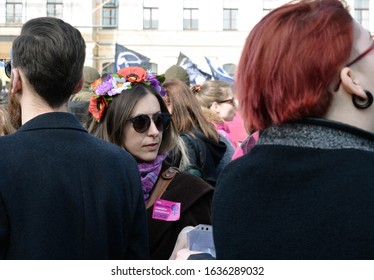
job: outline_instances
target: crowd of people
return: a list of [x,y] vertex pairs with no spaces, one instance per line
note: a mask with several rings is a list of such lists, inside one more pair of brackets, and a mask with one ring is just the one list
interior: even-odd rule
[[[187,73],[176,64],[160,76],[140,67],[121,68],[117,73],[99,74],[94,68],[85,66],[85,41],[78,30],[62,20],[46,17],[31,19],[23,25],[21,33],[13,42],[8,102],[0,108],[0,171],[0,259],[144,259],[370,259],[374,258],[374,227],[371,223],[374,212],[374,122],[373,89],[374,42],[369,32],[353,19],[345,2],[338,0],[302,0],[285,4],[263,17],[248,35],[236,71],[234,84],[216,80],[207,81],[200,85],[190,86]],[[201,224],[212,225],[216,256],[188,249],[184,240],[188,231]],[[239,115],[242,132],[240,139],[231,133],[230,125]]]

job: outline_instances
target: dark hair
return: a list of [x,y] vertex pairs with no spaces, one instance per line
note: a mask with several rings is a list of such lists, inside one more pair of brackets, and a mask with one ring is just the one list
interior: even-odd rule
[[[134,108],[137,103],[148,94],[153,94],[157,99],[160,105],[161,111],[162,112],[170,113],[169,112],[162,98],[156,88],[150,85],[147,85],[143,83],[134,83],[131,88],[123,91],[119,94],[114,96],[100,122],[93,120],[90,125],[88,131],[93,135],[122,147],[123,147],[124,135],[124,129],[127,119],[129,119]],[[168,129],[163,132],[162,142],[159,150],[159,154],[167,152],[173,149],[176,143],[177,133],[172,121]]]
[[344,1],[332,0],[306,0],[284,5],[266,15],[253,29],[247,38],[238,66],[236,80],[239,107],[248,130],[261,130],[273,124],[278,124],[308,117],[319,117],[324,115],[331,104],[333,88],[337,81],[340,71],[349,58],[352,50],[353,36],[353,21]]
[[34,89],[52,108],[58,107],[68,100],[82,77],[83,73],[83,67],[85,60],[85,42],[80,32],[69,24],[58,18],[46,17],[43,17],[30,20],[23,25],[20,35],[14,40],[12,48],[12,63],[14,68],[20,68],[23,72]]

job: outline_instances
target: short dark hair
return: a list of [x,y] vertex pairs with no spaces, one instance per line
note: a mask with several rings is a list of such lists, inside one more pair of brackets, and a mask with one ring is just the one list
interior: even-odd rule
[[49,17],[42,17],[29,20],[23,26],[20,35],[14,40],[12,48],[12,61],[13,67],[21,69],[36,92],[53,108],[59,107],[68,100],[82,77],[83,73],[83,67],[85,60],[85,42],[79,30],[60,19]]

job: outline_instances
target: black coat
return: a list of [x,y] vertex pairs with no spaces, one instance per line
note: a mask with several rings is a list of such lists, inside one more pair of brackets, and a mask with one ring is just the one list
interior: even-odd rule
[[[181,202],[180,219],[177,221],[165,221],[153,219],[152,216],[153,206],[147,210],[148,217],[149,233],[151,257],[153,259],[169,259],[170,256],[174,248],[178,235],[183,228],[187,226],[195,226],[199,224],[211,224],[211,204],[213,193],[213,187],[200,178],[192,174],[185,172],[178,172],[175,176],[162,196],[161,199],[177,202]],[[164,163],[162,171],[166,170],[167,167]]]
[[147,235],[146,215],[138,170],[134,159],[125,151],[114,145],[89,135],[72,114],[66,113],[47,113],[34,118],[25,124],[14,134],[0,137],[0,173],[0,259],[149,259]]
[[218,259],[374,259],[374,135],[352,127],[320,120],[312,120],[305,123],[284,125],[265,130],[261,135],[259,141],[249,153],[229,164],[217,182],[212,208],[213,232]]
[[[197,174],[212,186],[214,187],[217,179],[220,173],[219,166],[223,158],[227,148],[225,143],[222,141],[216,142],[213,140],[206,137],[200,129],[194,128],[192,133],[185,132],[180,135],[186,147],[188,157],[191,165],[185,170],[196,175]],[[174,150],[169,156],[167,160],[173,166],[179,166],[181,158],[179,151]]]

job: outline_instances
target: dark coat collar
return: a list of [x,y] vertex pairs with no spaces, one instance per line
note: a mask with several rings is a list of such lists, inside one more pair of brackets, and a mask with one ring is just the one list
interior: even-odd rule
[[30,120],[20,127],[17,132],[21,132],[34,130],[47,129],[70,129],[79,130],[87,132],[79,122],[77,118],[73,114],[65,112],[54,112],[50,113],[46,113],[38,116]]
[[313,148],[328,149],[356,149],[374,152],[374,134],[356,127],[345,124],[324,119],[311,118],[302,121],[287,123],[277,126],[271,126],[263,131],[257,144],[262,145],[278,145]]

